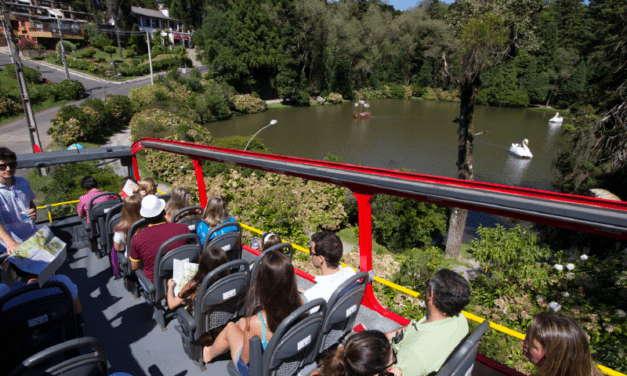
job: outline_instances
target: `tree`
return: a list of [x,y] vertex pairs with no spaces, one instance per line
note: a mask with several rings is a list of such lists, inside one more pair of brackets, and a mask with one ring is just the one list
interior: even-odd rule
[[[454,13],[453,24],[461,45],[461,67],[459,76],[454,78],[460,86],[460,117],[454,120],[458,123],[458,154],[457,163],[459,179],[474,180],[473,163],[473,145],[474,135],[472,124],[476,96],[481,83],[481,75],[491,68],[515,56],[519,48],[528,40],[533,40],[533,33],[531,27],[531,19],[534,14],[541,10],[544,2],[539,0],[473,0],[461,0],[450,6]],[[468,211],[460,208],[453,208],[449,225],[446,253],[447,258],[460,258],[462,237],[464,232]],[[451,70],[447,66],[447,71],[451,76]]]

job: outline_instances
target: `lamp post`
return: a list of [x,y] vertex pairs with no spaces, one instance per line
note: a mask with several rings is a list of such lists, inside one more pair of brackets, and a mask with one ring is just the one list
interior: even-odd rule
[[[245,152],[247,149],[247,148],[252,140],[256,137],[255,136],[268,127],[274,125],[278,123],[279,122],[275,119],[272,119],[269,124],[265,126],[260,129],[251,137],[246,146],[244,150]],[[239,173],[241,174],[241,166],[239,169]]]
[[265,126],[255,133],[248,142],[244,150],[245,152],[250,143],[255,137],[258,134],[269,126],[277,124],[278,122],[278,121],[274,119],[272,120],[271,120],[269,124]]

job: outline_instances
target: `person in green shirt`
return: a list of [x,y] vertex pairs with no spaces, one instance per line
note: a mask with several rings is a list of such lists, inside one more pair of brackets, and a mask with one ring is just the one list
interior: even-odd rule
[[404,375],[421,376],[438,371],[450,354],[469,332],[467,320],[461,312],[469,302],[471,290],[468,282],[460,275],[448,269],[441,269],[430,278],[425,296],[426,316],[417,322],[412,321],[410,325],[386,334],[394,342],[398,361],[396,366],[401,369]]

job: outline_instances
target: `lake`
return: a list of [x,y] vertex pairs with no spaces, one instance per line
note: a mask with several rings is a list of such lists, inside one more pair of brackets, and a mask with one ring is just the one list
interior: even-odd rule
[[[210,123],[207,127],[215,138],[227,137],[235,135],[251,136],[273,119],[279,120],[277,124],[267,128],[257,136],[273,153],[313,159],[322,159],[330,153],[341,157],[344,163],[386,168],[409,168],[419,173],[456,178],[457,139],[457,124],[452,121],[459,115],[459,103],[430,101],[381,99],[370,101],[372,115],[371,119],[353,119],[352,114],[354,107],[353,103],[283,109],[273,109],[259,114],[239,116],[225,121]],[[556,151],[560,146],[562,138],[560,126],[550,126],[548,121],[555,113],[522,109],[476,106],[473,120],[475,133],[487,131],[474,139],[474,165],[475,179],[480,181],[547,190],[552,190],[551,183],[555,176],[552,168]],[[533,158],[529,160],[520,159],[509,154],[508,149],[513,142],[520,143],[524,138],[528,139]]]

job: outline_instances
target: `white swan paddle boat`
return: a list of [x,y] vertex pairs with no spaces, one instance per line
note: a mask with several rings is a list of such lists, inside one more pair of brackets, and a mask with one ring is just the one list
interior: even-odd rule
[[557,112],[555,116],[549,120],[549,123],[556,124],[562,124],[563,120],[563,117],[559,116],[559,112]]
[[521,144],[513,143],[509,149],[509,153],[515,156],[522,158],[532,158],[533,156],[529,148],[528,147],[528,140],[524,139]]

